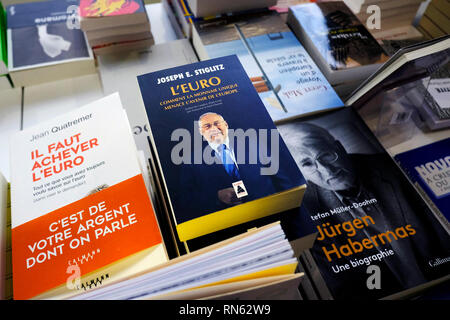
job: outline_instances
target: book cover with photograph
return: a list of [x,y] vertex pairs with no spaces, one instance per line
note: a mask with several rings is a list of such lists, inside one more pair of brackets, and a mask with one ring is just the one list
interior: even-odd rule
[[243,65],[248,75],[252,81],[273,121],[277,122],[284,121],[297,117],[343,106],[343,103],[308,53],[277,12],[268,11],[263,12],[221,17],[213,19],[195,21],[193,29],[193,44],[202,60],[236,54]]
[[66,298],[105,284],[121,280],[167,260],[165,248],[141,170],[136,148],[126,114],[116,93],[68,113],[22,131],[14,135],[11,140],[11,159],[12,247],[13,255],[14,299]]
[[317,237],[310,251],[321,276],[333,299],[346,300],[360,300],[401,297],[417,294],[420,290],[450,278],[450,236],[435,217],[425,202],[396,163],[384,149],[353,108],[347,107],[340,110],[279,125],[278,129],[307,182],[307,187],[297,221],[292,222],[301,234],[308,225],[317,232]]
[[180,240],[184,241],[299,206],[304,192],[304,180],[262,103],[255,89],[236,56],[227,56],[138,76],[138,80],[150,125],[150,131],[165,185]]
[[[81,29],[87,32],[97,31],[100,32],[105,31],[110,28],[125,27],[141,24],[147,26],[148,32],[150,29],[149,21],[143,0],[80,0],[79,5],[80,25]],[[90,43],[91,39],[87,33]]]

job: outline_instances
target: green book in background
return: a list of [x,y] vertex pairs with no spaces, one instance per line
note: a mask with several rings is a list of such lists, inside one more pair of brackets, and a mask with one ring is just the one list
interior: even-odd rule
[[6,35],[6,13],[1,3],[0,4],[0,75],[6,74],[8,73],[7,62],[7,56]]

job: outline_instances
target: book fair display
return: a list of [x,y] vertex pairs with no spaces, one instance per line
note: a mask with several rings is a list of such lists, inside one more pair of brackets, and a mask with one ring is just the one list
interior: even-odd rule
[[[185,301],[166,312],[183,318],[233,314],[275,315],[270,301],[307,301],[450,300],[450,68],[450,24],[447,0],[422,1],[418,0],[277,0],[0,0],[0,300],[69,300],[76,304],[90,300]],[[201,308],[188,300],[253,300],[247,307],[217,304]]]

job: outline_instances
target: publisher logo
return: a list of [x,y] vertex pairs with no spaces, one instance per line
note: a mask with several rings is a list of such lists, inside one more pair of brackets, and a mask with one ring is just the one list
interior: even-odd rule
[[235,182],[232,184],[237,198],[241,198],[247,196],[248,194],[244,184],[242,180],[240,181]]
[[450,261],[450,257],[447,257],[443,258],[436,258],[429,261],[428,263],[432,268],[437,267],[443,264],[449,263]]

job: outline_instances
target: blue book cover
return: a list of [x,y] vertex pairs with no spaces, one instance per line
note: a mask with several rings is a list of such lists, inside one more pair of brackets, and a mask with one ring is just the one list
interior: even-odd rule
[[154,144],[180,238],[183,241],[262,217],[291,209],[300,206],[305,181],[237,57],[233,55],[138,76],[138,80],[150,125]]
[[429,202],[431,206],[441,219],[442,223],[450,230],[449,226],[450,214],[450,137],[427,145],[404,152],[399,154],[394,157],[404,171],[413,183]]
[[9,66],[11,71],[37,67],[84,59],[93,59],[92,52],[88,44],[84,34],[79,25],[78,7],[79,1],[73,0],[55,0],[51,1],[27,3],[12,5],[6,7],[7,17],[7,31]]
[[196,21],[195,27],[203,44],[206,54],[200,54],[200,59],[214,58],[232,54],[237,55],[256,88],[273,121],[278,122],[313,113],[343,106],[344,104],[334,90],[308,53],[277,13],[273,12],[252,14],[217,18],[213,21]]

